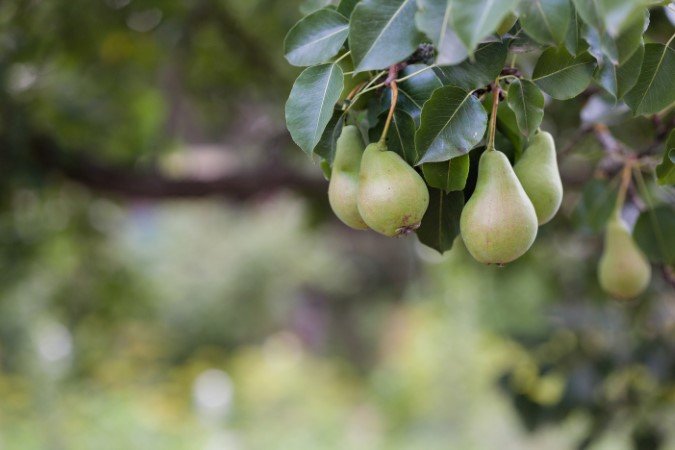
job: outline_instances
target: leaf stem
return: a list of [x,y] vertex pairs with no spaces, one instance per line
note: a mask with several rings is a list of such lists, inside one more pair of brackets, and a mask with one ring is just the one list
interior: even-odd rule
[[437,67],[437,66],[438,65],[435,64],[428,66],[421,69],[408,75],[403,77],[396,80],[399,84],[400,83],[420,74],[430,69]]
[[[389,71],[380,71],[376,76],[371,79],[369,83],[364,86],[355,96],[352,100],[351,104],[345,109],[346,113],[350,108],[357,100],[360,96],[368,92],[379,89],[386,86],[391,83],[389,83],[386,81],[375,84],[377,80],[381,79],[382,76],[386,75]],[[394,80],[398,83],[405,81],[418,75],[424,72],[438,66],[435,64],[426,67],[408,75],[401,78]]]
[[338,63],[351,54],[351,51],[348,51],[342,55],[334,61],[334,64],[336,64]]
[[372,86],[375,82],[383,76],[386,75],[387,71],[382,71],[374,77],[352,98],[350,103],[344,111],[343,113],[347,113],[351,108],[357,101],[359,97],[367,92],[377,89],[384,86],[384,83],[381,83],[375,86]]
[[351,102],[354,97],[367,83],[365,81],[361,83],[360,83],[355,87],[350,92],[345,99]]
[[398,88],[397,81],[395,80],[390,83],[391,91],[392,95],[390,108],[379,143],[384,144],[386,141],[386,137],[388,133],[395,111],[398,99]]
[[494,147],[496,131],[497,114],[501,89],[499,82],[499,78],[497,78],[493,84],[492,95],[493,95],[492,108],[489,125],[489,130],[487,150],[490,151],[495,150],[495,145]]
[[673,34],[669,39],[665,45],[668,48],[673,40],[675,39],[675,33],[673,33]]

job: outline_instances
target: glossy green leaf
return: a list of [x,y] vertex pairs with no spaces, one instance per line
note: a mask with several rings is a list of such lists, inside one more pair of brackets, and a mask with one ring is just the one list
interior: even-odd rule
[[657,113],[675,102],[675,85],[673,81],[675,77],[675,49],[662,44],[646,44],[641,71],[635,86],[625,95],[625,100],[635,115],[645,115]]
[[424,105],[421,117],[421,124],[416,134],[415,139],[417,151],[421,156],[417,164],[444,161],[466,154],[481,141],[485,132],[487,123],[487,113],[477,98],[465,90],[452,86],[445,86],[435,91],[432,96]]
[[592,27],[585,27],[584,36],[589,45],[589,52],[595,56],[599,63],[602,63],[603,59],[609,59],[614,66],[620,65],[628,61],[643,43],[643,32],[646,28],[649,22],[649,16],[647,11],[640,20],[633,21],[632,25],[625,30],[617,37],[612,37],[608,32],[596,29]]
[[[514,148],[516,155],[519,156],[522,152],[527,142],[526,137],[521,132],[518,123],[516,115],[508,105],[508,103],[502,102],[498,106],[497,123],[497,130],[508,139]],[[499,147],[498,147],[499,151],[505,150]]]
[[529,0],[522,3],[520,7],[520,22],[523,29],[528,35],[541,44],[557,45],[563,43],[566,37],[570,22],[572,12],[570,0]]
[[417,9],[416,0],[364,0],[357,4],[352,13],[349,34],[349,44],[357,71],[377,70],[386,68],[405,59],[414,52],[421,41],[421,36],[415,26],[414,17]]
[[649,24],[650,19],[648,11],[645,11],[640,20],[633,20],[632,24],[619,34],[614,40],[617,50],[617,61],[619,65],[623,64],[630,59],[639,48],[644,45],[643,35]]
[[509,13],[513,11],[519,0],[449,0],[451,3],[451,19],[453,27],[459,38],[463,43],[469,53],[472,53],[478,44],[486,37],[494,33],[501,22]]
[[570,10],[571,10],[570,22],[568,28],[565,38],[565,47],[571,55],[575,56],[585,48],[582,36],[582,24],[574,6],[571,6]]
[[333,115],[322,134],[321,138],[315,148],[314,153],[320,156],[332,166],[335,155],[337,139],[338,139],[342,131],[344,124],[344,114],[340,111],[334,111]]
[[663,160],[656,168],[656,172],[658,183],[661,185],[675,185],[675,130],[672,130],[666,142],[663,156]]
[[568,53],[564,47],[550,48],[541,55],[534,69],[533,80],[541,89],[555,99],[563,100],[575,97],[585,90],[591,81],[596,64],[593,56],[586,52],[575,57]]
[[349,21],[343,15],[332,9],[325,8],[317,11],[302,19],[289,31],[284,43],[285,56],[289,63],[296,66],[310,66],[328,61],[338,53],[347,39],[349,28]]
[[442,254],[452,248],[455,239],[459,234],[459,223],[461,212],[464,206],[464,197],[462,192],[451,192],[447,194],[438,189],[429,188],[430,199],[429,206],[420,226],[416,233],[421,243],[436,250]]
[[612,37],[616,37],[626,28],[631,25],[634,20],[638,17],[647,2],[640,0],[572,0],[580,16],[585,23],[599,31],[602,34],[606,32]]
[[480,45],[473,55],[474,61],[467,59],[459,65],[449,66],[439,66],[434,70],[437,74],[444,85],[450,85],[459,87],[468,90],[473,90],[484,87],[493,82],[500,73],[504,67],[507,55],[507,46],[499,42],[493,42]]
[[540,126],[544,116],[544,109],[545,101],[544,96],[539,88],[531,81],[516,79],[509,87],[507,101],[509,106],[514,112],[516,116],[519,129],[524,135],[528,136],[535,132]]
[[299,9],[303,15],[307,15],[312,13],[320,9],[328,7],[332,7],[332,0],[305,0],[302,4]]
[[306,153],[311,155],[315,147],[319,142],[325,130],[333,115],[335,105],[339,98],[343,88],[343,72],[337,64],[325,64],[311,67],[302,72],[294,84],[285,108],[285,114],[287,126],[294,141]]
[[633,235],[637,243],[652,262],[671,265],[675,264],[675,208],[669,205],[662,205],[643,212],[638,219],[634,228]]
[[361,0],[341,0],[337,7],[337,12],[348,18],[350,17],[353,11],[357,4]]
[[469,155],[464,155],[447,161],[435,163],[428,163],[421,166],[424,177],[428,185],[435,188],[443,190],[444,192],[459,191],[463,190],[465,186],[469,171],[470,160]]
[[641,69],[645,50],[644,45],[640,45],[636,51],[635,51],[630,59],[616,68],[617,88],[616,97],[621,100],[635,85],[638,79]]
[[437,64],[456,64],[466,59],[468,55],[468,51],[455,32],[450,22],[453,12],[452,8],[453,4],[451,0],[417,0],[419,9],[415,18],[418,29],[424,33],[432,42],[435,46],[437,51]]

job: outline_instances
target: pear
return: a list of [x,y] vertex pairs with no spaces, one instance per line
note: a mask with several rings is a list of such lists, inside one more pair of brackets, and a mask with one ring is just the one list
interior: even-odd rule
[[551,134],[547,132],[540,131],[534,137],[515,166],[514,170],[523,188],[534,205],[539,225],[549,222],[555,215],[559,209],[562,202],[563,188],[557,164],[555,144]]
[[356,126],[350,125],[344,127],[337,141],[335,157],[329,183],[328,196],[331,207],[338,218],[349,227],[361,230],[368,228],[358,212],[357,205],[357,200],[359,181],[359,173],[364,146],[360,132]]
[[506,156],[502,153],[493,149],[485,151],[479,161],[478,175],[475,191],[463,209],[460,219],[460,232],[466,247],[472,256],[480,262],[488,264],[504,264],[512,261],[523,255],[531,246],[536,238],[538,225],[535,209],[516,176]]
[[426,185],[420,175],[396,153],[388,150],[385,143],[372,143],[366,147],[362,160],[359,180],[358,209],[363,219],[368,226],[375,231],[390,237],[408,234],[418,228],[429,204],[429,193]]
[[649,284],[651,276],[651,267],[645,255],[636,245],[626,224],[617,213],[608,221],[605,234],[604,250],[600,260],[598,273],[600,284],[604,291],[619,299],[631,299],[643,293]]

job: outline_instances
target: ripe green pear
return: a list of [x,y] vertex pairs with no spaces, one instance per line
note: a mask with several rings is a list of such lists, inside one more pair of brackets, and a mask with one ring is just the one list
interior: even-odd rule
[[541,131],[536,134],[518,162],[513,168],[521,184],[534,206],[537,216],[539,225],[543,225],[552,219],[558,211],[562,202],[563,188],[558,167],[554,140],[550,133]]
[[337,141],[335,157],[330,179],[328,193],[329,202],[333,211],[340,220],[351,228],[362,230],[369,228],[359,214],[357,206],[357,198],[359,187],[359,173],[363,151],[365,146],[358,128],[352,125],[344,127]]
[[475,191],[463,209],[460,219],[460,232],[466,247],[472,256],[480,262],[488,264],[505,264],[514,260],[523,255],[531,246],[536,238],[538,225],[535,209],[516,176],[507,157],[501,151],[489,150],[484,152],[479,161],[478,176]]
[[359,180],[358,209],[364,221],[371,229],[390,237],[408,234],[418,228],[429,204],[429,193],[426,185],[420,175],[396,153],[388,150],[385,143],[372,143],[366,147],[362,160]]
[[616,213],[608,222],[605,233],[604,250],[600,260],[598,273],[600,284],[604,291],[619,299],[631,299],[643,293],[649,284],[651,276],[651,267],[646,257],[636,244],[626,224]]

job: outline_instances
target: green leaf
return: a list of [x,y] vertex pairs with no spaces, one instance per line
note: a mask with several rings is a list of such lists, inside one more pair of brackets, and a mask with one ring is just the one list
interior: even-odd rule
[[671,265],[675,264],[675,209],[669,205],[660,205],[653,209],[643,212],[637,220],[634,230],[633,235],[637,243],[645,253],[651,262]]
[[581,228],[598,234],[604,230],[606,222],[614,211],[618,190],[618,182],[609,183],[605,180],[595,179],[587,183],[583,190],[582,194],[573,213],[573,219],[577,226]]
[[612,37],[608,32],[596,29],[592,27],[586,27],[584,33],[586,41],[590,44],[589,52],[595,56],[599,63],[604,59],[609,59],[614,66],[619,65],[624,63],[633,56],[633,55],[643,43],[643,31],[647,28],[649,21],[649,15],[646,10],[642,16],[642,20],[635,20],[631,26],[625,30],[617,37]]
[[361,0],[341,0],[337,7],[337,12],[348,18],[350,17],[353,11],[357,4]]
[[468,92],[453,86],[445,86],[435,91],[432,96],[424,105],[421,117],[421,124],[415,136],[415,141],[418,154],[422,155],[416,164],[445,161],[466,154],[482,140],[487,124],[487,113],[477,98]]
[[631,58],[623,64],[618,66],[614,65],[608,57],[604,55],[601,63],[595,72],[594,77],[598,82],[615,100],[620,99],[635,85],[639,76],[644,55],[644,47],[642,44]]
[[327,9],[319,10],[300,20],[287,34],[284,44],[285,56],[289,63],[296,66],[310,66],[328,61],[339,52],[346,40],[349,30],[349,20],[333,9]]
[[351,16],[351,22],[349,34],[349,44],[357,71],[377,70],[386,68],[405,59],[414,52],[421,41],[421,37],[415,26],[414,18],[416,11],[416,0],[364,0],[357,4]]
[[632,24],[623,31],[621,33],[614,41],[617,49],[618,59],[614,62],[620,65],[623,64],[631,58],[638,49],[644,45],[643,37],[644,31],[648,28],[650,19],[649,11],[645,10],[640,20],[634,20]]
[[451,0],[417,0],[419,10],[418,11],[415,18],[418,29],[424,33],[432,42],[435,46],[438,54],[436,64],[456,64],[467,58],[468,54],[467,50],[455,32],[450,22],[453,13]]
[[320,156],[332,166],[335,155],[337,139],[338,139],[342,131],[344,124],[344,114],[340,111],[334,111],[333,115],[330,120],[323,133],[320,140],[314,150],[314,153]]
[[305,0],[301,5],[299,9],[303,15],[307,15],[316,11],[322,8],[331,7],[332,0]]
[[589,53],[585,52],[575,57],[569,54],[564,47],[550,48],[543,52],[536,64],[533,74],[533,81],[545,92],[555,99],[563,100],[573,98],[585,90],[592,78],[595,66],[595,59]]
[[429,206],[422,221],[420,228],[416,232],[419,240],[423,244],[436,250],[442,254],[452,248],[454,240],[459,234],[459,223],[461,212],[464,206],[464,197],[462,192],[451,192],[445,195],[441,190],[429,188],[430,199]]
[[[398,84],[399,90],[399,98],[397,108],[406,111],[414,120],[418,126],[423,105],[431,96],[435,90],[443,86],[442,82],[433,70],[429,69],[414,76]],[[400,78],[407,76],[420,70],[428,66],[420,64],[410,65],[400,72]],[[383,110],[388,110],[390,103],[390,91],[386,90],[384,95]]]
[[616,68],[617,87],[617,91],[616,95],[618,99],[622,99],[635,85],[638,79],[640,73],[645,51],[644,45],[640,45],[637,50],[630,59]]
[[672,130],[666,142],[664,150],[663,161],[656,168],[656,173],[659,185],[675,185],[675,130]]
[[474,54],[474,62],[468,59],[458,65],[450,66],[440,66],[434,69],[443,84],[455,86],[468,90],[474,90],[486,86],[494,81],[501,72],[504,67],[507,55],[507,47],[500,42],[493,42],[480,45]]
[[641,71],[635,86],[625,95],[625,100],[635,115],[647,115],[659,112],[675,102],[675,85],[673,81],[675,72],[675,49],[662,44],[646,44]]
[[[497,129],[502,134],[510,141],[514,148],[516,155],[520,156],[525,146],[527,141],[525,137],[521,132],[517,122],[517,118],[513,110],[509,107],[507,103],[501,102],[498,107],[497,122]],[[503,149],[498,147],[499,150],[503,151]]]
[[424,177],[428,185],[435,188],[443,190],[444,192],[459,191],[463,190],[465,186],[469,171],[470,160],[469,155],[465,155],[443,162],[423,164],[421,167]]
[[311,67],[302,72],[294,84],[285,108],[286,123],[293,139],[302,150],[311,155],[333,115],[335,105],[338,101],[343,88],[344,79],[342,69],[336,64],[324,64]]
[[[416,125],[412,117],[403,110],[396,109],[394,116],[386,138],[388,149],[398,154],[407,162],[412,166],[420,158],[416,151],[414,138],[415,138]],[[377,126],[371,129],[369,133],[370,141],[373,142],[379,141],[388,113],[383,113]]]
[[569,26],[572,12],[569,0],[529,0],[521,4],[520,11],[520,22],[523,29],[528,35],[541,44],[545,44],[557,45],[563,43],[565,40]]
[[638,0],[572,0],[580,16],[585,23],[594,28],[601,34],[607,32],[610,36],[615,37],[619,35],[622,31],[632,24],[635,19],[639,17],[646,5],[646,2]]
[[458,36],[470,54],[483,39],[495,32],[502,21],[509,13],[513,11],[519,0],[449,0],[451,4],[451,18],[453,27]]
[[516,116],[519,129],[524,135],[528,136],[535,132],[541,124],[544,114],[545,99],[541,91],[532,81],[516,79],[509,87],[507,101],[509,106],[514,112]]
[[571,55],[575,56],[584,49],[584,43],[582,37],[582,25],[576,9],[571,5],[571,17],[565,40],[565,46]]

